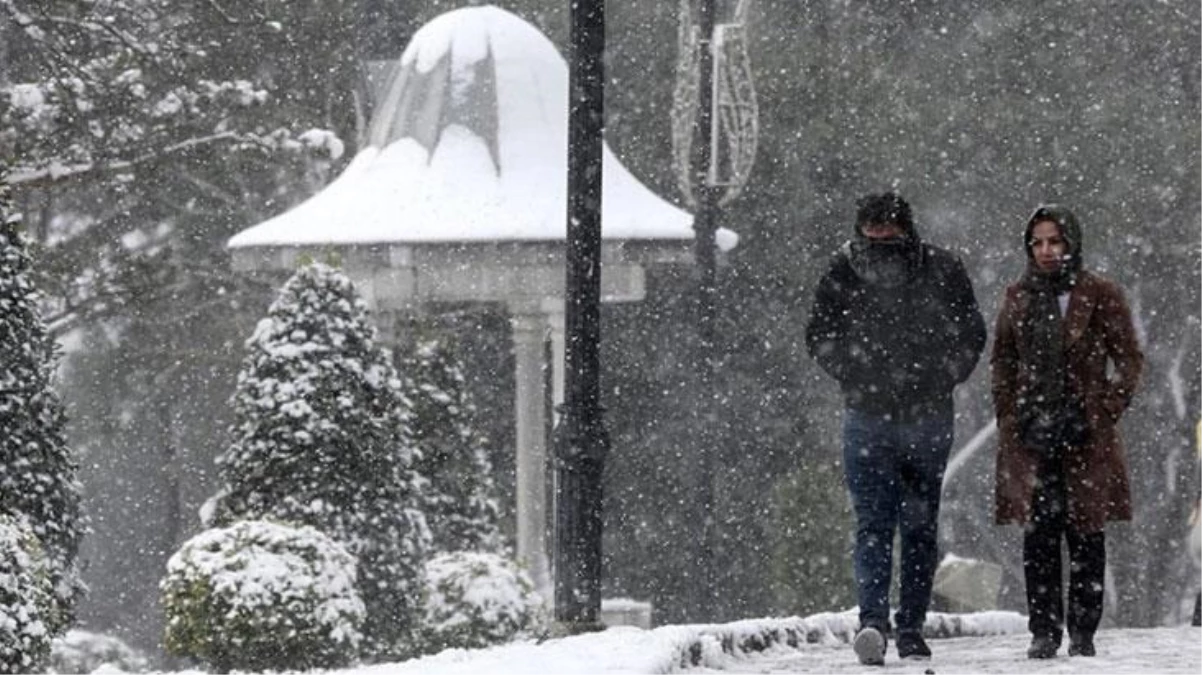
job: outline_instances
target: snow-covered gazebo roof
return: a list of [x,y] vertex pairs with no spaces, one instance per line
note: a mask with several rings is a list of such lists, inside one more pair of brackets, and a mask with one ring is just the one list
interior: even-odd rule
[[[228,242],[232,248],[271,246],[453,242],[552,241],[566,238],[567,64],[544,34],[517,16],[496,7],[470,7],[443,14],[418,31],[398,62],[372,120],[367,144],[336,179],[320,193],[291,210],[239,233]],[[631,175],[606,146],[603,152],[603,239],[682,240],[692,239],[691,215],[657,196]],[[733,235],[723,232],[725,245],[733,244]]]

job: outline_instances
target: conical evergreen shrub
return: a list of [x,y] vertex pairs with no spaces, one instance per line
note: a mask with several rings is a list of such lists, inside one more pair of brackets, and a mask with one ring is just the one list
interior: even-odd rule
[[233,400],[235,419],[232,446],[217,459],[223,485],[206,516],[211,525],[227,525],[236,520],[270,519],[315,527],[345,545],[359,563],[358,589],[367,607],[363,647],[364,657],[379,660],[405,656],[411,651],[423,596],[422,570],[430,536],[421,508],[420,479],[414,471],[414,454],[398,377],[384,350],[377,345],[365,304],[346,275],[324,264],[304,266],[288,281],[250,339]]
[[31,277],[31,262],[28,243],[11,208],[11,199],[4,168],[0,165],[0,513],[24,519],[45,552],[49,580],[54,591],[50,610],[44,618],[48,630],[55,635],[62,634],[73,620],[75,604],[83,591],[76,562],[79,545],[85,526],[80,509],[80,486],[77,479],[77,463],[66,444],[64,407],[52,387],[57,361],[57,347],[40,315],[37,292]]
[[417,462],[418,473],[430,481],[424,492],[426,499],[425,513],[433,536],[434,550],[438,552],[472,551],[501,553],[502,541],[498,525],[499,511],[486,441],[475,425],[476,410],[467,388],[461,364],[443,341],[425,338],[416,342],[404,350],[398,360],[408,402],[414,443],[419,450]]
[[0,673],[28,673],[45,671],[51,650],[51,636],[46,626],[47,615],[53,612],[53,593],[47,573],[46,560],[40,543],[25,519],[0,513]]

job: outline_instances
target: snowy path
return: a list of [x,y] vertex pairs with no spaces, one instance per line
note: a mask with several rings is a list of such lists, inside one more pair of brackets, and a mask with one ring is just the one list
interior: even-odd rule
[[[988,612],[964,615],[928,614],[928,627],[935,634],[965,636],[928,640],[934,653],[933,660],[900,662],[891,649],[884,667],[860,666],[847,643],[857,623],[854,610],[801,617],[769,618],[710,625],[675,625],[646,630],[625,626],[541,642],[519,642],[478,650],[451,649],[434,655],[402,662],[355,666],[340,670],[320,671],[327,675],[629,675],[731,673],[864,673],[876,675],[938,675],[1020,673],[1024,675],[1044,673],[1191,675],[1202,673],[1202,628],[1187,626],[1140,629],[1105,629],[1097,634],[1097,658],[1067,657],[1064,647],[1058,657],[1049,661],[1031,661],[1024,656],[1028,641],[1024,617],[1012,612]],[[186,670],[162,675],[206,675],[200,670]]]
[[689,673],[737,672],[742,673],[872,673],[903,675],[922,675],[929,670],[939,675],[978,673],[1106,673],[1199,674],[1202,670],[1202,629],[1188,626],[1170,628],[1102,630],[1097,637],[1098,656],[1093,658],[1067,657],[1067,644],[1057,658],[1047,661],[1028,660],[1024,655],[1030,636],[1021,634],[929,640],[934,656],[930,662],[898,661],[892,645],[884,667],[861,666],[847,644],[807,644],[804,649],[777,648],[753,657],[730,657],[707,668],[689,669]]

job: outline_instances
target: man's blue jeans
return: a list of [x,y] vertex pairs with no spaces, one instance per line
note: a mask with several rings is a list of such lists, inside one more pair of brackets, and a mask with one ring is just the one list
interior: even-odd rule
[[897,630],[921,629],[928,609],[937,559],[937,524],[942,482],[952,442],[953,418],[951,410],[912,420],[896,421],[883,416],[849,409],[845,411],[843,431],[845,475],[857,520],[854,557],[861,625],[873,625],[886,630],[889,625],[889,593],[894,533],[900,529],[901,543],[900,576],[900,605],[895,617]]

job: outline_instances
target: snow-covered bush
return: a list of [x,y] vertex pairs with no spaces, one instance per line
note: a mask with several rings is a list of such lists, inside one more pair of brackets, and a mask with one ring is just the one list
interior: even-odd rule
[[450,648],[480,648],[507,642],[526,635],[537,634],[545,628],[546,619],[543,600],[535,590],[529,576],[510,560],[497,554],[481,552],[455,552],[434,556],[427,565],[426,574],[428,587],[425,611],[424,649],[431,653]]
[[57,346],[49,335],[39,310],[39,295],[33,284],[29,245],[9,207],[10,199],[3,168],[0,164],[0,513],[25,519],[45,553],[46,567],[53,593],[51,610],[40,618],[52,634],[62,634],[73,619],[74,606],[83,589],[76,565],[77,550],[85,527],[80,511],[80,487],[76,479],[77,465],[66,443],[64,408],[52,387],[57,358]]
[[46,618],[52,607],[52,590],[40,544],[30,528],[20,519],[0,514],[0,672],[7,673],[39,672],[43,670],[50,651],[51,636]]
[[499,511],[485,439],[475,425],[475,408],[466,385],[462,367],[452,351],[440,340],[422,339],[401,350],[398,363],[409,408],[410,425],[418,456],[416,464],[418,474],[429,481],[425,491],[425,513],[433,538],[433,550],[439,552],[468,550],[499,552],[503,546],[498,523]]
[[362,654],[373,659],[399,658],[411,651],[424,588],[422,570],[430,535],[421,508],[420,479],[413,470],[414,454],[398,377],[386,352],[375,342],[375,331],[368,321],[366,306],[347,277],[331,267],[315,263],[299,270],[286,284],[246,345],[248,350],[233,399],[234,419],[232,445],[218,459],[222,485],[203,513],[208,526],[261,518],[313,526],[343,544],[359,563],[358,589],[367,607]]
[[105,634],[73,629],[52,642],[49,671],[55,673],[92,673],[102,667],[111,672],[115,670],[128,673],[139,673],[148,671],[149,662],[145,655],[118,638]]
[[169,653],[198,659],[222,673],[235,669],[251,671],[342,667],[356,660],[365,610],[355,587],[355,560],[341,545],[311,527],[295,527],[264,521],[240,521],[228,527],[207,530],[187,541],[169,561],[161,586],[167,623],[165,641]]

